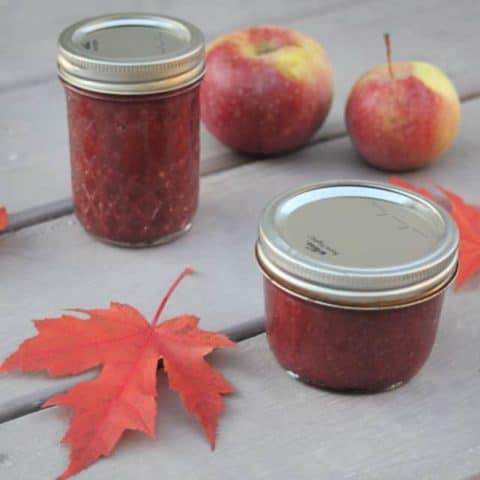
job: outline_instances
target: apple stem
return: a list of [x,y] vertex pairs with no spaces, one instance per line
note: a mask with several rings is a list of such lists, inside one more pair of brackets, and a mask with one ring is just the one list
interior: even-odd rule
[[181,281],[188,275],[192,274],[193,272],[192,268],[186,267],[176,279],[170,287],[167,292],[165,296],[162,300],[155,314],[151,323],[153,327],[155,327],[164,308],[169,299],[176,288]]
[[394,77],[395,79],[392,64],[391,55],[391,51],[390,34],[388,33],[384,33],[384,38],[386,49],[387,60],[389,73],[390,77],[393,81]]

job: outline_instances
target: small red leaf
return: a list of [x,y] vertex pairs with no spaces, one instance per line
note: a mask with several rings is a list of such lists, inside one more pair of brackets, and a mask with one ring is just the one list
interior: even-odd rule
[[157,381],[157,367],[159,359],[163,360],[171,389],[178,391],[188,411],[199,420],[213,449],[219,415],[223,412],[223,394],[233,393],[233,387],[203,359],[214,349],[235,346],[228,338],[218,333],[198,329],[198,317],[182,316],[157,324],[158,318],[166,302],[181,279],[192,270],[186,269],[173,284],[159,307],[152,323],[148,323],[138,311],[129,305],[112,303],[109,309],[84,310],[78,309],[73,311],[87,315],[86,320],[71,315],[36,321],[37,335],[23,342],[15,353],[9,356],[0,367],[3,372],[14,370],[31,371],[45,370],[52,376],[75,374],[102,365],[102,370],[95,380],[80,382],[67,392],[56,395],[45,402],[44,407],[60,405],[73,409],[69,428],[62,441],[70,445],[70,464],[59,479],[65,480],[93,463],[99,458],[110,454],[126,430],[136,430],[155,436]]
[[4,207],[0,207],[0,231],[4,229],[8,226],[9,221],[8,219],[8,215],[7,211]]

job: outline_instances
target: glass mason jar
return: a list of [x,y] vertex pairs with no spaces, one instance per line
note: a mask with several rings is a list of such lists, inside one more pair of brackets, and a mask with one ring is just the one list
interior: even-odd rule
[[69,129],[73,197],[75,212],[84,229],[99,239],[125,246],[143,246],[167,242],[188,230],[197,207],[199,183],[199,85],[204,72],[204,41],[202,33],[193,25],[174,18],[144,14],[117,14],[84,20],[67,28],[59,37],[58,72],[65,87]]
[[456,226],[449,214],[436,204],[404,189],[376,183],[342,181],[321,184],[287,193],[273,200],[262,213],[256,250],[257,260],[263,273],[266,316],[266,331],[270,347],[280,364],[295,377],[318,386],[336,390],[377,391],[393,388],[411,379],[425,363],[433,347],[445,291],[455,277],[458,260],[458,234]]

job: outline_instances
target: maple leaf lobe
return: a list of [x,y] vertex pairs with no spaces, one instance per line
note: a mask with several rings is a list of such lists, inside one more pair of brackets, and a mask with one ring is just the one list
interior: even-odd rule
[[66,392],[53,396],[44,403],[43,407],[64,406],[73,410],[69,428],[61,441],[70,445],[70,463],[59,479],[64,480],[84,469],[101,457],[110,454],[126,430],[137,430],[154,437],[155,433],[158,360],[163,359],[171,389],[178,391],[188,411],[199,420],[213,449],[219,416],[224,409],[222,395],[233,392],[233,388],[221,375],[205,361],[204,357],[214,349],[236,345],[222,334],[202,330],[198,328],[199,317],[184,315],[156,324],[163,307],[180,280],[192,271],[186,268],[170,288],[159,307],[152,322],[148,322],[141,313],[127,304],[113,303],[106,309],[74,309],[70,311],[84,315],[86,319],[70,315],[34,321],[38,334],[26,340],[1,365],[0,370],[5,372],[13,370],[32,371],[46,370],[51,376],[75,374],[101,365],[101,371],[94,380],[80,382]]

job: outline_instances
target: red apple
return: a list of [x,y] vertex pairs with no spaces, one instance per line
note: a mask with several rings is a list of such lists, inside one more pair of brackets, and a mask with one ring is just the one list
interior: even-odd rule
[[367,72],[355,83],[348,98],[345,115],[347,130],[355,147],[366,161],[377,167],[387,170],[400,171],[418,168],[431,163],[450,146],[458,129],[460,117],[460,105],[458,95],[453,85],[443,72],[431,64],[420,62],[391,62],[389,36],[385,35],[388,63],[375,67]]
[[226,145],[243,152],[255,155],[270,155],[290,151],[302,145],[322,125],[329,111],[332,99],[332,71],[330,63],[322,47],[313,39],[297,31],[273,26],[258,26],[225,35],[214,41],[206,51],[207,72],[202,83],[200,96],[202,120],[213,135]]

